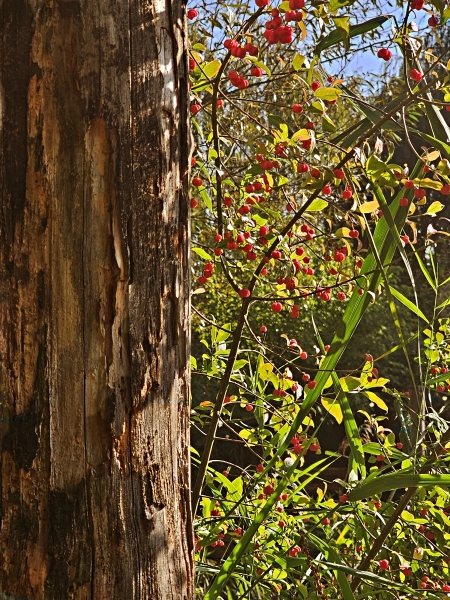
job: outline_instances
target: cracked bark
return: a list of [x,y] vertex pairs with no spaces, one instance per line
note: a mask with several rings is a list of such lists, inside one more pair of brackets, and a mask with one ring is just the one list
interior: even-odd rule
[[0,591],[8,596],[45,600],[191,599],[193,595],[193,552],[189,492],[189,222],[188,195],[189,145],[185,7],[183,1],[105,0],[3,0],[0,4],[0,574]]

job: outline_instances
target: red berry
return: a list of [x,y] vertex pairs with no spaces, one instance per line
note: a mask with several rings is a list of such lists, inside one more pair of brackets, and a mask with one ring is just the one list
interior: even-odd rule
[[423,76],[419,71],[415,69],[411,69],[409,72],[409,76],[416,82],[420,82],[422,80]]
[[263,76],[264,72],[262,68],[254,66],[255,67],[252,67],[250,72],[252,76],[256,77],[260,77]]
[[266,496],[270,496],[274,491],[274,487],[271,485],[266,485],[263,489],[263,491]]
[[419,10],[423,9],[424,4],[424,0],[411,0],[411,9],[414,10]]
[[333,172],[335,178],[340,179],[338,180],[343,180],[345,177],[345,173],[340,169],[335,169]]
[[203,182],[201,178],[199,177],[194,177],[192,180],[192,185],[196,186],[194,187],[198,187],[202,186]]
[[264,325],[263,324],[260,328],[260,332],[262,333],[266,333],[267,331],[267,327]]
[[346,503],[348,500],[348,494],[345,493],[343,494],[339,497],[339,501],[342,503]]
[[403,207],[405,207],[409,206],[409,199],[405,197],[403,197],[399,199],[399,205]]
[[256,467],[256,471],[259,473],[263,472],[264,470],[264,466],[262,464],[258,464]]
[[327,195],[331,194],[332,190],[330,186],[329,185],[325,185],[322,189],[322,193],[325,195]]
[[[303,163],[299,163],[297,166],[297,172],[300,173],[306,173],[309,171],[309,167],[307,164]],[[319,175],[320,177],[320,174]]]
[[311,171],[311,176],[316,179],[319,179],[321,176],[321,174],[319,170],[320,169],[314,168]]
[[194,9],[190,9],[187,11],[187,15],[188,19],[192,20],[196,18],[198,15],[198,11]]
[[313,389],[315,388],[317,384],[315,380],[313,380],[308,382],[307,386],[309,389]]
[[271,310],[276,313],[281,312],[282,310],[282,304],[279,302],[273,302],[271,306]]
[[279,527],[284,528],[285,526],[285,521],[281,520],[278,523]]
[[342,198],[345,199],[350,199],[353,195],[353,193],[351,189],[349,187],[342,192]]
[[302,114],[304,109],[303,109],[302,105],[298,104],[294,104],[292,107],[292,111],[297,114]]
[[251,294],[250,290],[246,289],[240,289],[238,293],[241,298],[246,298],[250,296]]
[[391,51],[390,50],[386,48],[381,48],[377,53],[377,55],[378,57],[384,59],[382,60],[388,61],[391,59],[392,55]]
[[440,22],[439,17],[435,16],[437,15],[432,15],[428,20],[428,25],[431,27],[436,27],[438,26]]
[[446,195],[450,195],[450,185],[448,184],[444,184],[446,185],[443,185],[440,191],[441,194]]
[[359,231],[352,229],[351,231],[350,229],[349,235],[350,237],[355,239],[359,237]]
[[389,568],[389,561],[385,559],[383,559],[379,561],[378,564],[381,570],[388,570]]
[[191,198],[190,201],[190,207],[193,209],[197,207],[198,203],[196,199],[195,198]]
[[316,80],[311,83],[311,87],[312,91],[315,91],[321,87],[321,84],[317,81]]
[[396,444],[396,448],[400,450],[404,449],[403,448],[403,443],[401,442],[397,442]]
[[250,412],[253,411],[253,405],[251,404],[247,404],[245,408],[246,410],[246,411]]
[[401,239],[405,244],[409,243],[410,239],[409,241],[409,236],[405,235],[403,235],[402,237],[401,235]]
[[422,188],[420,188],[414,191],[414,195],[417,199],[421,199],[425,197],[426,197],[426,190]]

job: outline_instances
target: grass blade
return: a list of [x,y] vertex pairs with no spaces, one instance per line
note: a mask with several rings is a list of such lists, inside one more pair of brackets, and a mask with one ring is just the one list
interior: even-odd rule
[[379,495],[386,491],[408,488],[444,486],[450,485],[450,475],[411,474],[405,473],[392,473],[385,475],[378,476],[374,479],[369,481],[364,481],[356,488],[349,493],[349,501],[354,501],[361,500],[375,495]]

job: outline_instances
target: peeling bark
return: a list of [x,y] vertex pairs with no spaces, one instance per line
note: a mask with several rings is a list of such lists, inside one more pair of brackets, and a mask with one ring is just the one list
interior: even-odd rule
[[193,596],[193,546],[190,515],[188,438],[189,384],[189,137],[185,7],[183,1],[147,0],[1,0],[0,9],[0,519],[0,595],[41,600],[171,600],[190,600]]

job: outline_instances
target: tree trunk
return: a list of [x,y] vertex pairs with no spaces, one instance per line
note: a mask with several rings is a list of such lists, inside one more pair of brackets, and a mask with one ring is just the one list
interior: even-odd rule
[[189,491],[189,217],[188,176],[190,158],[185,8],[182,0],[1,0],[0,7],[0,445],[1,455],[0,590],[7,596],[45,600],[189,599],[193,597],[193,551]]

